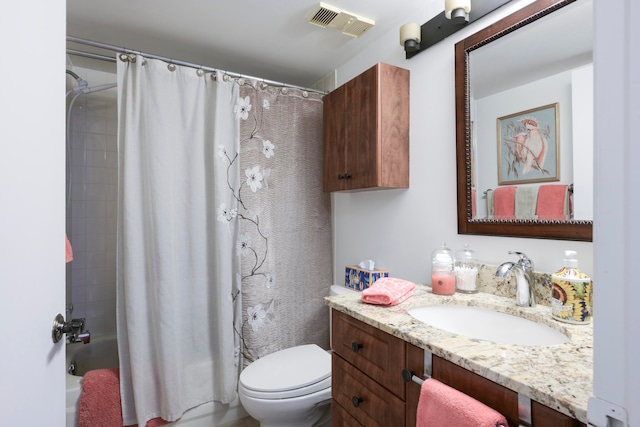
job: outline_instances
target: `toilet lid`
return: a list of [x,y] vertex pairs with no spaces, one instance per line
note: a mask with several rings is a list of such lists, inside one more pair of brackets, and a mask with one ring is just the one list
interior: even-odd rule
[[303,388],[330,378],[331,374],[331,355],[315,344],[309,344],[290,348],[278,351],[256,360],[244,369],[240,376],[240,382],[244,388],[260,392],[279,392]]

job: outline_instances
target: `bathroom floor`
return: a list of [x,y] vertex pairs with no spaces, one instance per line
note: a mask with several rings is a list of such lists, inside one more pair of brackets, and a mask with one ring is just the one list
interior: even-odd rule
[[240,420],[226,424],[225,425],[219,427],[259,427],[259,422],[251,417],[247,417]]

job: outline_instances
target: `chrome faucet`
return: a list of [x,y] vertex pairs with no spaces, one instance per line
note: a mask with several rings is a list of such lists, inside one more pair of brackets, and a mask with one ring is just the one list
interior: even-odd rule
[[514,272],[516,283],[516,305],[523,307],[535,307],[534,286],[534,278],[533,274],[534,264],[524,253],[515,251],[509,251],[509,254],[514,254],[519,256],[518,262],[507,262],[500,264],[494,276],[503,278],[507,276],[512,269]]
[[85,318],[81,318],[77,319],[73,319],[69,322],[65,323],[65,325],[62,330],[67,334],[67,339],[69,343],[76,343],[81,342],[84,344],[90,343],[90,331],[85,330]]

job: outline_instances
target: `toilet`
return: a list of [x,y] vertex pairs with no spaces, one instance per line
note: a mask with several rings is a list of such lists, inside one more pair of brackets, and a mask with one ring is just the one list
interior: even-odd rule
[[[317,427],[330,425],[331,393],[331,354],[315,344],[308,344],[289,348],[272,353],[253,362],[242,371],[239,378],[238,393],[243,407],[250,416],[259,421],[261,427]],[[329,294],[333,295],[356,292],[342,286],[333,285]]]

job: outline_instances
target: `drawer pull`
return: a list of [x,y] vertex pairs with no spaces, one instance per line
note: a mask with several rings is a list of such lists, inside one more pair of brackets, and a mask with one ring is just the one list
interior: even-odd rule
[[363,398],[355,396],[353,396],[351,400],[354,407],[359,407],[360,403],[364,402],[363,401]]
[[358,352],[363,346],[364,345],[356,342],[352,342],[351,347],[353,352]]

